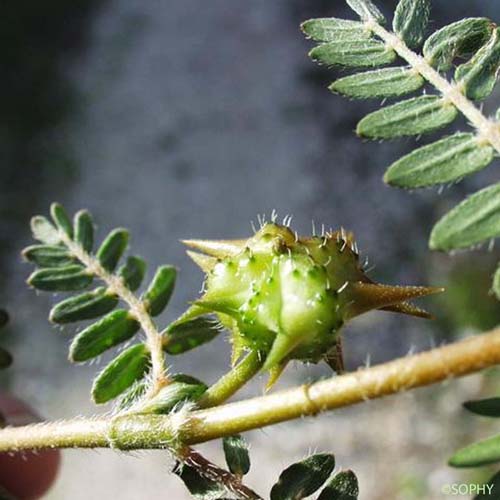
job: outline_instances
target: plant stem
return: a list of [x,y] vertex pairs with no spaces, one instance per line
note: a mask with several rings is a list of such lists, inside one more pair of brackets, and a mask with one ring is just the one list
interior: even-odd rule
[[152,384],[148,392],[146,397],[152,397],[164,386],[169,383],[165,367],[165,356],[162,343],[162,337],[154,323],[143,302],[125,286],[122,278],[106,270],[95,257],[86,252],[81,246],[73,241],[62,231],[60,231],[60,236],[70,252],[93,274],[102,280],[109,288],[114,293],[124,301],[129,307],[131,313],[139,323],[146,336],[146,342],[149,348],[151,356],[152,372]]
[[199,408],[208,408],[220,405],[228,399],[234,394],[259,371],[263,364],[265,359],[264,355],[257,351],[252,351],[235,367],[229,372],[223,376],[214,384],[208,389],[198,403]]
[[500,363],[500,327],[491,332],[418,354],[315,383],[276,393],[218,407],[191,412],[181,411],[168,416],[156,415],[127,415],[106,419],[83,419],[31,425],[17,428],[11,427],[0,430],[0,451],[14,451],[37,448],[92,447],[111,447],[122,449],[175,448],[177,443],[190,445],[309,415],[315,415],[324,411],[352,405],[365,401],[440,382],[447,379],[466,375]]
[[470,123],[478,132],[479,139],[488,143],[500,154],[500,125],[496,121],[488,119],[464,94],[459,85],[450,82],[431,66],[427,60],[423,57],[409,49],[402,39],[395,34],[387,30],[373,19],[366,22],[366,26],[392,49],[426,80],[440,92],[445,100],[450,102],[467,118]]

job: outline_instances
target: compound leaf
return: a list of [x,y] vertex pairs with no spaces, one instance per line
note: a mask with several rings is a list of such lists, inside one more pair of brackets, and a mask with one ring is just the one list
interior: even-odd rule
[[430,9],[430,0],[400,0],[395,12],[393,24],[393,28],[396,34],[405,42],[407,46],[413,49],[418,48],[423,42],[425,38],[425,32],[429,21]]
[[368,115],[358,124],[357,133],[362,136],[370,138],[391,138],[403,136],[416,135],[430,132],[443,127],[454,121],[458,113],[456,108],[450,103],[438,96],[428,95],[414,98],[383,108]]
[[370,98],[379,98],[401,96],[418,90],[425,82],[423,78],[416,72],[412,69],[407,67],[398,67],[396,68],[388,68],[365,72],[341,78],[332,83],[329,88],[332,92],[336,92],[349,97],[365,99]]
[[107,365],[94,381],[92,389],[92,394],[94,401],[98,404],[103,404],[115,398],[144,376],[150,368],[150,359],[149,350],[144,344],[140,343],[132,346],[126,349]]
[[473,133],[458,133],[428,145],[420,148],[405,156],[390,166],[384,177],[385,182],[393,186],[404,188],[417,188],[456,181],[468,175],[483,169],[494,160],[494,150],[489,144],[480,142]]
[[454,249],[467,248],[498,236],[500,232],[500,182],[482,190],[471,196],[448,213],[435,225],[430,238],[430,247],[435,250],[449,251]]

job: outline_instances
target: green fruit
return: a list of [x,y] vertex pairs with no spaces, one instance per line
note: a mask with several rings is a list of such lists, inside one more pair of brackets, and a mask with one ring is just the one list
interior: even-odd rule
[[368,310],[384,308],[418,316],[426,316],[425,312],[405,302],[405,300],[437,292],[439,289],[419,287],[392,287],[374,284],[366,276],[360,264],[353,237],[342,232],[329,233],[321,237],[299,238],[287,227],[271,223],[265,225],[249,240],[227,241],[211,241],[189,240],[184,243],[206,254],[188,253],[207,274],[204,295],[185,316],[191,317],[209,312],[217,313],[222,324],[231,331],[234,349],[233,362],[237,359],[243,350],[259,350],[266,354],[264,369],[280,372],[287,362],[293,359],[316,363],[323,359],[328,361],[332,351],[336,351],[340,330],[345,321]]

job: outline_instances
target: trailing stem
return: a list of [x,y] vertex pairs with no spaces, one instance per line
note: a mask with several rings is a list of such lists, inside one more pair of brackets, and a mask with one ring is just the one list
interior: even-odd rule
[[500,328],[488,333],[415,355],[402,358],[387,363],[289,390],[217,407],[189,412],[177,412],[170,416],[154,415],[125,415],[115,418],[83,419],[31,425],[17,428],[12,427],[0,430],[0,451],[16,451],[28,449],[76,447],[92,448],[109,447],[124,449],[170,448],[176,443],[191,445],[269,425],[350,405],[473,373],[500,363]]
[[140,324],[146,336],[146,342],[150,351],[152,368],[152,383],[149,391],[145,397],[152,397],[164,386],[170,382],[166,371],[164,354],[161,334],[155,325],[143,302],[124,285],[122,278],[109,272],[102,266],[98,260],[84,250],[79,244],[74,242],[64,231],[59,231],[60,236],[70,252],[93,274],[99,278],[119,297],[128,305],[132,314]]

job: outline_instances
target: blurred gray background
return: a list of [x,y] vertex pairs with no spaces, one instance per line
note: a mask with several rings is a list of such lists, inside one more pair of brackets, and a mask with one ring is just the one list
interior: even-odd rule
[[[426,305],[439,317],[434,323],[382,313],[368,315],[346,328],[345,350],[349,369],[378,362],[492,327],[500,321],[499,307],[487,294],[498,252],[484,250],[454,258],[429,253],[426,240],[434,222],[465,195],[498,178],[498,165],[442,192],[427,190],[409,194],[385,186],[381,180],[385,167],[414,146],[414,139],[377,144],[360,141],[353,133],[358,120],[381,103],[352,102],[330,94],[326,87],[341,72],[319,68],[306,57],[309,46],[297,28],[303,19],[320,16],[353,17],[342,2],[321,0],[255,0],[247,2],[177,0],[140,3],[129,0],[20,1],[4,5],[0,26],[2,32],[0,98],[0,266],[2,274],[0,304],[11,312],[12,322],[3,339],[15,356],[15,366],[0,375],[1,387],[30,402],[48,420],[110,411],[92,406],[88,394],[96,366],[70,366],[66,359],[73,326],[60,330],[48,324],[47,313],[56,298],[32,292],[24,283],[30,268],[20,262],[19,251],[30,242],[28,223],[31,214],[47,212],[50,201],[61,201],[71,212],[84,207],[93,211],[102,237],[112,227],[125,226],[131,230],[133,251],[146,258],[151,267],[168,262],[181,268],[175,297],[162,322],[174,319],[199,292],[203,276],[184,254],[179,238],[241,238],[251,233],[251,221],[276,209],[280,215],[294,214],[294,227],[303,233],[311,232],[311,221],[336,228],[342,225],[356,234],[360,248],[374,266],[373,278],[390,283],[448,285],[447,296],[429,300]],[[283,467],[313,450],[333,451],[340,467],[353,468],[359,475],[362,500],[440,498],[443,483],[472,480],[476,475],[448,469],[446,459],[455,448],[489,432],[491,424],[463,415],[461,401],[496,390],[490,378],[478,377],[248,434],[255,465],[248,482],[265,495]],[[180,482],[168,472],[172,462],[165,452],[122,454],[106,451],[65,451],[61,476],[47,499],[103,499],[118,493],[121,499],[189,498]],[[229,344],[223,337],[185,357],[171,360],[175,370],[188,372],[211,383],[229,367]],[[466,16],[486,16],[500,20],[500,5],[494,0],[434,0],[433,29]],[[278,388],[329,374],[323,367],[290,367]],[[220,442],[201,447],[215,460],[221,463]],[[247,396],[262,393],[262,378],[241,392]],[[494,94],[486,109],[489,113],[500,105],[500,92]],[[378,2],[390,13],[396,1]]]

